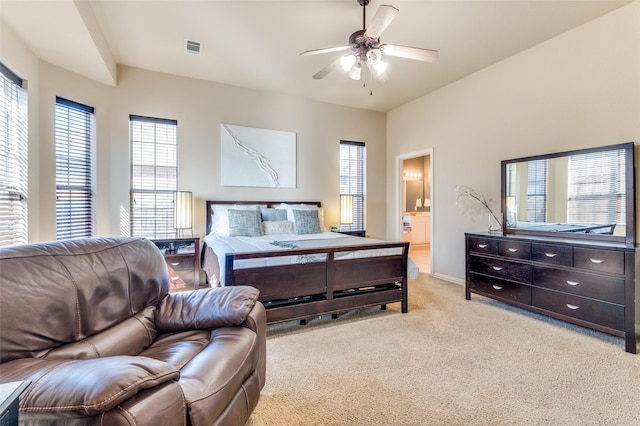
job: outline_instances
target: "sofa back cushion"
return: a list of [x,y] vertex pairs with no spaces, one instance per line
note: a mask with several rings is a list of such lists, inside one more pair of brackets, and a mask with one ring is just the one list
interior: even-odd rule
[[[70,240],[0,248],[0,279],[2,296],[0,300],[0,362],[29,357],[42,358],[55,349],[87,339],[127,320],[150,306],[156,306],[169,292],[168,274],[164,259],[153,243],[143,238],[119,237]],[[88,352],[84,344],[78,347],[79,358],[85,357]],[[107,333],[105,337],[111,340],[118,338]]]

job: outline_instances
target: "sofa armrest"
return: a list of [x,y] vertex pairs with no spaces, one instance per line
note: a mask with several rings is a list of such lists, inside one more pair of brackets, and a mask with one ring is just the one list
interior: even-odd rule
[[20,412],[28,414],[30,419],[65,418],[77,418],[91,416],[110,410],[133,396],[142,390],[152,388],[166,382],[179,379],[180,371],[166,362],[139,356],[113,356],[109,357],[84,360],[50,360],[29,358],[11,361],[1,364],[2,380],[30,380],[31,384],[20,398]]
[[159,332],[170,332],[201,329],[212,329],[243,324],[252,310],[259,296],[259,290],[249,286],[232,286],[228,287],[210,288],[186,292],[170,293],[159,303],[156,319],[156,326]]

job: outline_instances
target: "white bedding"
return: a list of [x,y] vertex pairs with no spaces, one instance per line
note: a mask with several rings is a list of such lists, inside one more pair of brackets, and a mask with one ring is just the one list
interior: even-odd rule
[[[215,234],[209,234],[204,240],[208,248],[215,254],[216,260],[208,259],[205,255],[205,262],[203,266],[208,276],[210,286],[214,287],[224,285],[225,269],[225,255],[229,253],[284,250],[291,248],[305,248],[331,247],[386,242],[380,240],[350,236],[333,232],[322,232],[324,233],[299,235],[293,234],[274,234],[257,237],[231,237]],[[234,269],[287,264],[304,263],[324,260],[327,256],[321,254],[312,256],[283,256],[236,260],[234,264]],[[389,254],[401,254],[401,248],[383,248],[377,249],[365,250],[336,253],[335,260],[357,257],[371,257]],[[418,277],[418,267],[408,258],[408,277],[413,279]]]

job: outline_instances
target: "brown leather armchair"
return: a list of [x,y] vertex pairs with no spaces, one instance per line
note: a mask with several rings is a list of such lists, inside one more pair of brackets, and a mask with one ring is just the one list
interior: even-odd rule
[[32,382],[20,399],[20,423],[32,425],[235,425],[244,424],[257,404],[265,380],[266,348],[265,311],[253,286],[212,288],[170,294],[167,269],[163,257],[150,241],[140,238],[96,238],[24,245],[0,249],[0,383],[27,380]]

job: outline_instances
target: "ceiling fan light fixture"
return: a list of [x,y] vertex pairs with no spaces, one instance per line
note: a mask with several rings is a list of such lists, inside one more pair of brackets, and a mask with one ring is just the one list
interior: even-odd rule
[[367,51],[366,55],[367,59],[367,62],[372,65],[376,65],[381,62],[382,58],[382,54],[381,50],[376,48],[377,49],[372,49],[368,51]]
[[361,76],[362,67],[360,63],[356,63],[351,69],[348,74],[349,77],[354,80],[360,80]]
[[351,70],[356,61],[356,57],[352,54],[350,54],[342,57],[340,61],[342,68],[347,72]]
[[373,65],[373,66],[376,71],[378,75],[382,75],[386,70],[388,66],[388,63],[383,61],[379,61],[377,64]]

